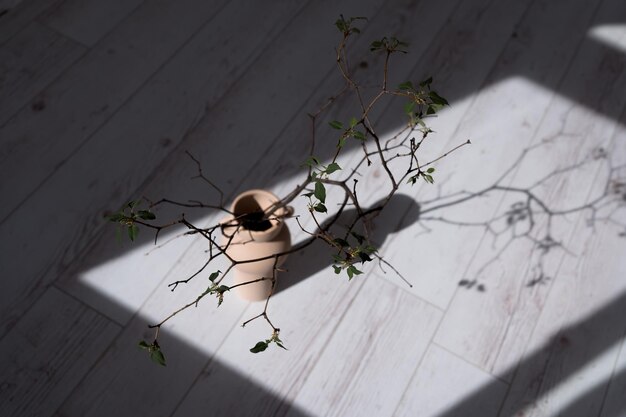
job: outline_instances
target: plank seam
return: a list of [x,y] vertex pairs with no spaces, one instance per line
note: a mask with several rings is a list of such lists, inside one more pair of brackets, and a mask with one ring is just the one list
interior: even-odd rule
[[[10,211],[5,216],[0,222],[1,226],[44,185],[58,172],[60,168],[64,165],[88,143],[92,140],[94,136],[118,114],[127,104],[131,102],[140,91],[167,65],[179,54],[181,50],[189,44],[205,26],[211,22],[229,3],[225,1],[221,8],[211,16],[203,23],[166,59],[151,72],[140,85],[129,94],[127,98],[123,100],[111,114],[95,127],[93,131],[62,160],[53,168],[49,174]],[[52,82],[55,82],[59,78],[66,73],[64,72]],[[44,89],[48,88],[52,83],[49,83]]]

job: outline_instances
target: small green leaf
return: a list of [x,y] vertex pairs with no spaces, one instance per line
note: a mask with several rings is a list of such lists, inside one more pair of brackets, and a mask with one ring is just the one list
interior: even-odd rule
[[430,174],[431,173],[435,172],[435,168],[431,167],[432,168],[428,168],[426,172]]
[[155,349],[150,352],[150,356],[153,361],[158,364],[162,366],[166,366],[166,363],[164,355],[158,346]]
[[214,285],[216,284],[211,284],[203,293],[198,296],[195,302],[197,307],[197,304],[202,298],[208,294],[212,294],[214,291],[216,286]]
[[347,272],[349,279],[352,279],[354,275],[358,275],[362,274],[362,271],[358,270],[354,265],[350,265],[347,269]]
[[337,238],[333,240],[333,242],[342,247],[348,247],[350,246],[348,242],[345,240],[341,238]]
[[325,203],[326,195],[326,191],[324,186],[322,182],[320,181],[316,181],[315,184],[314,194],[317,199],[322,203]]
[[341,270],[341,267],[334,265],[333,266],[333,267],[335,274],[340,274]]
[[321,213],[326,213],[327,211],[327,209],[325,205],[321,203],[319,203],[314,206],[314,210]]
[[358,252],[358,255],[361,260],[362,263],[371,261],[372,260],[368,254],[364,252]]
[[136,239],[139,232],[139,228],[137,225],[133,224],[132,224],[128,226],[128,235],[131,241],[133,241]]
[[441,105],[449,105],[448,101],[444,98],[439,95],[434,91],[430,91],[429,93],[429,97],[430,97],[433,103]]
[[138,215],[141,219],[146,220],[152,220],[156,219],[156,215],[153,213],[149,211],[145,210],[140,210],[138,213]]
[[225,285],[222,285],[218,287],[216,291],[220,293],[221,294],[225,292],[230,290],[230,287],[229,287]]
[[275,331],[271,338],[268,342],[275,342],[276,344],[276,345],[285,350],[289,350],[282,344],[282,340],[279,338],[278,333],[279,332]]
[[149,349],[150,347],[150,346],[146,341],[142,340],[138,343],[138,345],[139,347],[143,349]]
[[314,165],[319,165],[320,161],[315,157],[313,156],[309,156],[305,162],[304,165],[311,167],[316,166]]
[[263,351],[267,349],[268,345],[268,342],[266,341],[259,341],[254,347],[250,349],[250,352],[254,353],[258,353]]
[[377,252],[377,248],[371,245],[368,245],[364,248],[363,248],[366,253],[371,254]]
[[353,137],[359,140],[366,140],[366,138],[365,134],[360,131],[356,130],[353,133]]
[[409,115],[413,115],[415,106],[415,102],[411,101],[412,102],[407,102],[404,106],[404,110],[405,114]]
[[352,117],[350,121],[350,128],[352,128],[358,124],[358,120],[356,118]]
[[427,115],[431,115],[436,113],[441,110],[444,106],[443,104],[434,104],[434,103],[429,105],[427,111]]
[[339,170],[341,170],[341,168],[337,163],[333,162],[334,163],[329,164],[325,171],[329,175]]
[[329,122],[329,125],[333,128],[339,130],[341,130],[343,127],[342,123],[339,121],[334,120],[334,121]]
[[411,81],[407,81],[402,83],[398,86],[398,89],[403,90],[415,90]]
[[344,259],[338,255],[333,255],[333,258],[335,262],[339,263],[343,263],[344,261]]
[[433,80],[432,77],[430,77],[425,80],[419,83],[419,86],[422,87],[429,87]]
[[209,277],[209,280],[212,282],[216,281],[215,280],[219,275],[220,271],[216,271],[216,272],[211,273]]
[[337,27],[340,32],[345,33],[348,29],[347,22],[342,18],[340,19],[339,19],[335,22],[335,26]]
[[104,216],[105,218],[106,219],[112,222],[118,222],[126,218],[126,216],[122,213],[115,213],[113,214]]
[[141,199],[136,200],[132,201],[131,201],[127,203],[127,206],[132,209],[133,209],[141,203]]
[[434,180],[432,176],[428,174],[423,174],[422,176],[427,183],[433,184],[434,182]]
[[370,45],[370,51],[374,51],[379,49],[382,47],[383,43],[380,41],[373,41]]

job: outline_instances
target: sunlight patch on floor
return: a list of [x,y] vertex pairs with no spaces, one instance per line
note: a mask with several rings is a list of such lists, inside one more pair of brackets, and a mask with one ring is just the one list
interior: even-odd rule
[[626,24],[608,24],[606,25],[600,25],[592,28],[589,33],[592,38],[597,40],[621,51],[626,52]]

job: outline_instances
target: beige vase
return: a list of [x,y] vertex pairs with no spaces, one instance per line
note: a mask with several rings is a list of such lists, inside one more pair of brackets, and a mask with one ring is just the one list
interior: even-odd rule
[[[266,190],[254,189],[239,194],[233,202],[230,211],[234,214],[220,221],[222,228],[222,245],[227,246],[226,253],[236,261],[244,261],[267,257],[269,258],[259,261],[242,263],[235,265],[233,273],[233,285],[249,282],[261,278],[272,278],[275,259],[272,255],[291,249],[291,240],[290,233],[284,219],[291,214],[292,209],[288,207],[280,207],[272,213],[269,218],[264,220],[264,214],[279,201],[278,197]],[[265,300],[270,294],[272,290],[272,281],[268,279],[254,283],[240,286],[234,289],[238,296],[246,300],[255,301]],[[283,264],[287,256],[279,256],[277,266]]]

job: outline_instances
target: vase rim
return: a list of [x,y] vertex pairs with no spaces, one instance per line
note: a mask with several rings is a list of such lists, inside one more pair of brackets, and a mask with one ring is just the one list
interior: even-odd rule
[[[261,210],[264,212],[274,204],[281,200],[276,195],[269,191],[261,189],[251,189],[241,193],[236,196],[231,205],[230,209],[233,214],[227,221],[226,223],[233,220],[236,215],[235,208],[239,202],[248,197],[264,197],[266,201],[256,201],[259,205]],[[268,229],[258,231],[246,229],[242,229],[241,232],[244,232],[249,235],[252,240],[259,241],[266,241],[272,239],[280,230],[283,224],[282,220],[278,218],[268,219],[271,225]],[[284,207],[282,207],[277,210],[279,216],[288,210]]]

